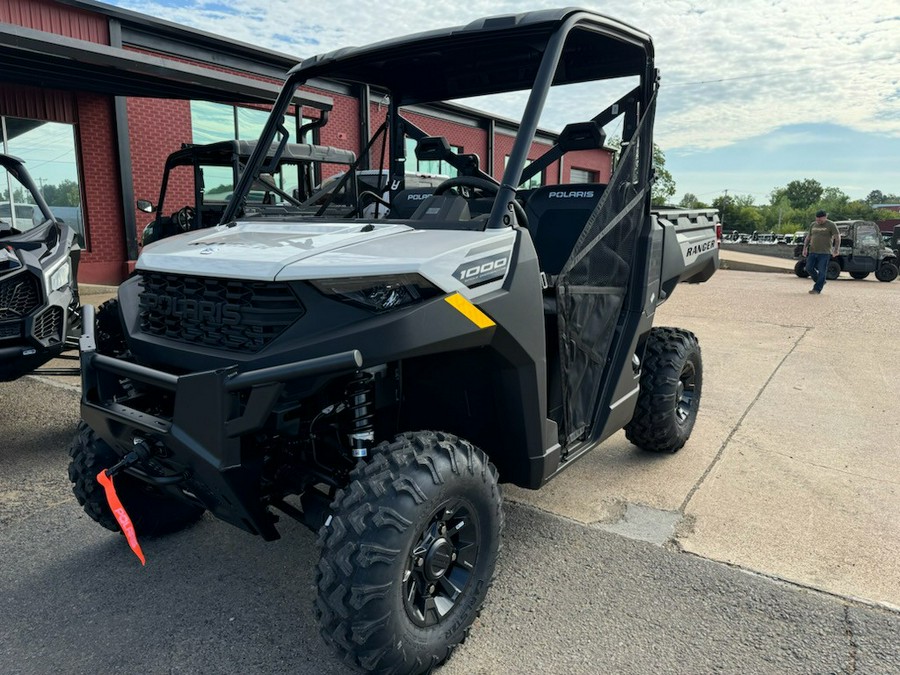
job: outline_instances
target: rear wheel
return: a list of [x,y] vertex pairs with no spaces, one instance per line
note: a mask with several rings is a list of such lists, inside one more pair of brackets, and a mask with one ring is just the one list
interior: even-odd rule
[[869,272],[850,272],[850,276],[854,279],[860,280],[865,278],[869,276]]
[[633,418],[625,427],[626,438],[641,449],[654,452],[675,452],[682,448],[690,436],[698,411],[702,386],[702,362],[699,344],[693,333],[678,328],[653,328],[648,339],[640,382],[640,390]]
[[877,280],[884,282],[890,282],[897,278],[898,274],[898,267],[894,263],[888,262],[883,262],[875,272]]
[[826,271],[826,279],[831,280],[837,279],[841,271],[841,268],[839,263],[833,260],[828,263]]
[[[93,430],[82,422],[69,451],[71,459],[67,473],[73,485],[73,491],[79,503],[91,518],[107,529],[118,533],[121,529],[107,502],[104,489],[97,480],[97,474],[118,462],[119,458],[109,445],[97,436]],[[138,535],[159,535],[178,531],[199,520],[204,512],[203,508],[164,494],[142,481],[125,473],[118,473],[114,479],[115,490],[130,518]]]
[[806,260],[802,259],[797,262],[794,267],[794,271],[797,276],[801,278],[808,278],[809,274],[806,268]]
[[431,432],[408,433],[378,447],[371,460],[353,470],[350,484],[336,495],[332,515],[319,534],[321,557],[317,571],[318,595],[316,609],[323,638],[354,665],[370,671],[401,673],[426,673],[447,659],[455,646],[462,642],[484,603],[499,553],[503,516],[496,471],[482,451],[453,435]]

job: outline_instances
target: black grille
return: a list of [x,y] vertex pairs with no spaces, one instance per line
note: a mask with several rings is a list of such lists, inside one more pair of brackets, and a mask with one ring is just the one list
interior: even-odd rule
[[39,305],[41,296],[37,277],[31,274],[23,273],[0,281],[0,321],[23,317],[33,310]]
[[305,313],[305,309],[286,283],[215,279],[156,273],[143,273],[140,300],[140,328],[143,333],[223,350],[256,352],[262,349]]
[[0,324],[0,340],[12,338],[17,338],[21,337],[22,331],[21,327],[23,322],[14,322],[7,324]]
[[61,330],[63,319],[63,311],[61,307],[53,306],[39,316],[35,320],[33,332],[35,337],[45,343],[52,342],[61,342]]

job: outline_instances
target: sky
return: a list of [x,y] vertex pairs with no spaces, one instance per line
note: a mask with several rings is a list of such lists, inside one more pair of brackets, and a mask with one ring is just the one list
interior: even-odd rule
[[[756,204],[768,203],[771,192],[793,180],[816,179],[825,187],[837,187],[854,199],[863,199],[873,190],[900,195],[900,0],[720,0],[701,2],[686,0],[582,2],[579,4],[642,29],[653,37],[661,80],[654,139],[663,151],[676,184],[676,203],[687,192],[708,203],[721,194],[752,196]],[[110,4],[301,58],[343,47],[360,45],[422,31],[462,24],[486,16],[565,6],[541,0],[524,3],[507,0],[469,0],[463,4],[408,0],[302,2],[297,0],[111,0]],[[517,119],[523,99],[509,96],[475,103],[486,111]],[[589,87],[580,87],[566,103],[571,110],[582,106],[591,116],[600,110]]]

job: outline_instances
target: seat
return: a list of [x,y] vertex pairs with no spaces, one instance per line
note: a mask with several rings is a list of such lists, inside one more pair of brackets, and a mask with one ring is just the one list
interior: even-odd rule
[[420,205],[432,195],[434,187],[425,187],[423,188],[414,188],[402,190],[396,193],[391,203],[391,207],[389,217],[399,219],[409,219]]
[[471,220],[469,205],[463,197],[453,194],[443,194],[439,195],[432,195],[420,203],[414,213],[410,216],[410,220],[448,222],[467,221]]
[[602,184],[564,184],[540,187],[534,190],[529,197],[524,208],[528,221],[528,227],[539,259],[541,270],[551,278],[559,274],[569,257],[588,220],[598,203],[606,186]]

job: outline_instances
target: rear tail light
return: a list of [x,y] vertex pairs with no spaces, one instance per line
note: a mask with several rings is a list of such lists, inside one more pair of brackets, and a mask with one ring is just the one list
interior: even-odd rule
[[716,238],[717,246],[720,247],[722,239],[723,229],[721,223],[716,223]]

